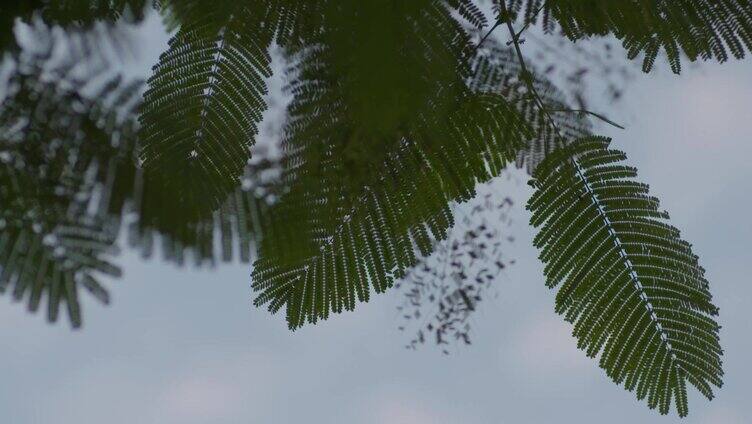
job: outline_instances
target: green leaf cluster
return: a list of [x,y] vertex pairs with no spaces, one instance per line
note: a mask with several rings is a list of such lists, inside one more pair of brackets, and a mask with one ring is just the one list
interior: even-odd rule
[[[145,180],[137,155],[139,148],[137,111],[140,104],[141,80],[128,81],[108,75],[106,60],[87,49],[81,49],[76,39],[59,42],[44,36],[37,51],[14,55],[0,113],[0,292],[10,291],[15,300],[28,302],[29,309],[36,312],[42,299],[48,299],[48,318],[55,322],[61,305],[67,305],[70,319],[75,328],[81,325],[78,291],[82,287],[106,304],[110,300],[101,278],[121,276],[121,271],[114,261],[119,249],[116,241],[123,235],[145,257],[151,257],[158,242],[166,260],[182,265],[191,253],[196,264],[215,263],[217,257],[229,262],[236,254],[242,262],[250,262],[267,203],[265,198],[275,190],[259,178],[260,174],[279,165],[273,160],[258,160],[244,167],[244,178],[248,183],[237,187],[215,212],[201,220],[174,219],[166,223],[161,189]],[[67,50],[63,60],[56,59],[55,51]],[[220,240],[219,248],[215,247],[215,238]]]
[[643,53],[643,70],[647,72],[651,70],[659,53],[663,50],[673,71],[680,74],[682,56],[691,61],[714,59],[722,63],[732,57],[741,59],[752,49],[752,2],[741,0],[633,0],[622,1],[602,0],[578,0],[560,1],[538,0],[506,0],[509,10],[514,14],[520,14],[526,21],[537,22],[539,18],[544,28],[551,32],[559,30],[573,41],[594,36],[612,35],[621,41],[631,60]]
[[[120,272],[110,261],[121,232],[147,257],[160,242],[164,257],[181,265],[190,251],[197,264],[234,258],[253,261],[254,304],[276,312],[284,309],[291,330],[349,309],[394,286],[441,242],[455,223],[451,205],[472,199],[478,184],[492,180],[513,162],[531,174],[535,193],[528,204],[549,287],[558,287],[556,311],[572,324],[580,346],[615,381],[664,414],[673,402],[680,416],[687,415],[687,381],[710,399],[713,386],[721,386],[721,351],[708,284],[697,258],[643,184],[633,181],[637,171],[623,164],[625,154],[609,149],[607,140],[593,136],[593,118],[614,125],[606,116],[581,108],[574,110],[558,85],[523,57],[523,33],[537,24],[572,41],[611,35],[622,42],[627,58],[642,56],[643,70],[652,70],[662,50],[673,72],[680,72],[682,61],[742,58],[752,45],[752,4],[747,0],[521,0],[495,1],[492,21],[473,0],[318,0],[217,0],[79,1],[33,2],[1,10],[0,48],[9,49],[14,64],[0,115],[0,287],[36,309],[45,294],[51,321],[64,303],[74,325],[80,325],[79,286],[106,302],[108,298],[97,276]],[[138,20],[151,4],[174,34],[141,94],[139,85],[76,71],[77,58],[54,64],[51,51],[31,58],[14,46],[13,23],[39,21],[76,31],[125,16]],[[274,72],[270,51],[275,45],[283,53],[290,99],[281,141],[282,159],[258,160],[253,151],[268,104],[268,81]],[[261,175],[275,167],[281,177],[266,186]],[[506,32],[507,46],[494,40],[493,30]]]

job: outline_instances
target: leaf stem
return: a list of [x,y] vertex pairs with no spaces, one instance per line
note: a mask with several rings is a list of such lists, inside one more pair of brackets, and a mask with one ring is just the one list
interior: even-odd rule
[[601,114],[591,111],[584,109],[548,109],[548,112],[557,113],[561,112],[568,113],[574,113],[587,114],[599,119],[608,124],[620,129],[624,130],[625,127],[613,121]]
[[[661,339],[665,344],[668,352],[674,361],[678,360],[671,343],[657,316],[655,311],[645,292],[644,288],[626,251],[600,201],[597,195],[589,184],[582,167],[575,157],[570,157],[571,162],[587,193],[591,198],[606,226],[609,234],[614,239],[614,244],[628,271],[639,297],[643,301]],[[520,47],[518,36],[514,29],[512,22],[504,1],[499,2],[501,10],[500,19],[505,18],[506,24],[519,61],[523,80],[532,94],[541,111],[545,114],[560,139],[561,133],[552,117],[550,111],[546,108],[533,83],[533,77],[527,69]],[[579,112],[592,114],[597,117],[602,118],[595,113],[583,110]],[[569,112],[571,110],[557,110]]]

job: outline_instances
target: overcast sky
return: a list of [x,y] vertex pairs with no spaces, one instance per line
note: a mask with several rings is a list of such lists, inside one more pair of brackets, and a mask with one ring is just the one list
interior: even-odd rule
[[[0,420],[12,424],[253,423],[551,423],[665,423],[679,421],[675,414],[664,418],[612,383],[596,363],[577,350],[570,328],[553,311],[553,293],[546,288],[523,206],[530,193],[520,172],[521,183],[505,182],[502,187],[515,199],[513,234],[517,239],[507,254],[518,262],[496,281],[499,298],[486,301],[473,320],[475,343],[444,356],[429,345],[415,352],[403,349],[407,335],[398,332],[397,297],[382,294],[353,312],[289,333],[282,315],[272,316],[251,306],[250,267],[236,264],[211,270],[179,269],[156,260],[145,262],[127,250],[121,259],[126,276],[109,284],[115,303],[107,308],[84,296],[85,328],[73,332],[65,322],[48,326],[42,314],[30,315],[6,296],[0,298]],[[592,105],[628,127],[625,131],[604,129],[649,184],[702,261],[720,314],[726,384],[711,403],[694,392],[690,395],[690,416],[684,423],[723,424],[748,423],[752,418],[750,395],[752,344],[750,337],[752,290],[748,276],[751,256],[752,226],[749,222],[752,143],[752,60],[721,65],[707,64],[678,78],[664,71],[636,76],[619,107]],[[145,73],[166,46],[167,37],[153,19],[140,34],[137,63],[128,72]]]

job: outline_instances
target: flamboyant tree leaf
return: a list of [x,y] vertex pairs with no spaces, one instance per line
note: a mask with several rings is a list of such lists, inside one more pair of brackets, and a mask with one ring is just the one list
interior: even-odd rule
[[615,382],[636,393],[638,399],[647,398],[648,406],[667,413],[673,400],[681,417],[688,413],[686,382],[692,384],[710,400],[713,396],[711,385],[722,386],[721,351],[718,334],[719,326],[712,318],[719,310],[712,304],[705,273],[689,244],[680,238],[678,230],[666,223],[667,213],[660,210],[658,200],[648,194],[648,186],[634,181],[636,169],[623,165],[624,153],[608,148],[609,140],[598,136],[582,139],[551,154],[537,169],[530,184],[537,189],[527,206],[532,212],[531,224],[540,230],[533,242],[540,250],[548,287],[558,287],[555,310],[572,323],[579,347],[592,357],[600,356],[599,364]]

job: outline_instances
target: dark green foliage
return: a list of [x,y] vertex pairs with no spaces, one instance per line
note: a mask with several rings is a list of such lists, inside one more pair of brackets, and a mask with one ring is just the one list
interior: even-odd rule
[[174,213],[184,214],[184,220],[199,220],[208,216],[221,205],[232,190],[239,185],[243,170],[251,156],[250,150],[263,112],[266,107],[263,97],[266,92],[264,79],[271,74],[268,48],[274,35],[274,27],[263,27],[268,9],[260,4],[242,4],[218,16],[210,14],[183,26],[170,43],[170,49],[162,55],[149,82],[141,117],[141,155],[149,184],[157,185],[165,203],[176,205],[163,220],[174,221]]
[[[575,41],[609,35],[620,39],[630,58],[644,54],[643,69],[650,70],[662,49],[678,74],[682,55],[691,60],[741,58],[752,45],[752,8],[748,0],[522,0],[496,1],[496,21],[492,27],[474,0],[318,0],[208,0],[25,1],[0,8],[0,47],[11,52],[0,76],[10,75],[0,114],[0,288],[36,309],[45,296],[51,321],[64,304],[75,327],[81,324],[78,290],[82,286],[104,302],[110,300],[99,279],[120,274],[111,262],[118,236],[126,231],[129,244],[148,258],[161,243],[164,258],[182,265],[191,254],[196,264],[252,258],[255,303],[276,311],[285,307],[290,328],[324,319],[393,286],[445,240],[454,222],[452,205],[472,199],[477,184],[497,177],[512,160],[532,174],[537,192],[529,203],[549,287],[560,286],[555,309],[574,325],[580,347],[599,359],[610,377],[665,414],[674,401],[680,415],[687,415],[687,380],[709,398],[722,375],[715,314],[701,266],[645,186],[632,181],[636,171],[620,164],[625,155],[608,149],[605,139],[591,137],[590,118],[613,122],[584,108],[584,100],[567,95],[550,80],[551,67],[525,61],[521,48],[524,30],[538,23]],[[68,45],[61,64],[52,60],[52,47],[28,58],[12,36],[18,22],[57,25],[70,37],[101,22],[120,24],[123,17],[137,21],[148,4],[159,10],[174,36],[155,68],[142,101],[140,83],[126,83],[104,71],[108,66]],[[276,43],[287,61],[290,102],[280,158],[258,158],[254,145],[266,106],[267,82],[272,73],[270,49]],[[461,280],[450,296],[458,314],[447,313],[443,322],[462,323],[479,294]],[[494,42],[491,30],[506,29],[509,46]],[[463,338],[467,331],[451,325],[438,333]],[[279,179],[263,177],[271,170],[282,172]],[[513,17],[523,19],[518,33]],[[575,78],[588,70],[578,66]]]
[[228,262],[239,259],[242,263],[249,263],[256,255],[256,247],[263,232],[270,197],[275,196],[279,188],[276,180],[265,179],[262,175],[268,172],[278,172],[280,165],[277,160],[264,159],[245,165],[239,183],[226,197],[219,207],[199,219],[193,216],[188,216],[175,204],[169,202],[170,198],[161,196],[163,188],[144,179],[142,170],[134,166],[135,175],[124,177],[123,182],[133,181],[132,206],[125,210],[135,212],[137,218],[128,227],[128,243],[140,251],[144,258],[151,257],[155,250],[155,245],[160,245],[163,258],[178,265],[186,264],[188,254],[192,256],[195,266],[215,265],[217,261]]
[[[37,181],[29,181],[26,174],[3,163],[0,178],[3,188],[0,198],[4,207],[0,220],[0,259],[2,274],[0,278],[0,292],[5,292],[10,286],[15,300],[27,298],[29,310],[36,311],[44,294],[48,300],[48,319],[55,322],[61,304],[66,303],[71,322],[74,327],[81,326],[81,314],[78,299],[78,285],[83,286],[102,302],[109,303],[109,297],[98,281],[98,273],[118,277],[121,270],[109,262],[115,250],[113,244],[118,232],[105,220],[87,216],[79,210],[83,205],[53,193],[34,192],[41,184]],[[26,201],[31,193],[36,203]],[[52,186],[51,182],[47,181],[43,183]]]
[[130,22],[138,22],[142,20],[147,6],[151,1],[145,0],[20,0],[16,1],[5,1],[0,4],[0,52],[10,48],[15,51],[18,47],[13,33],[14,25],[17,21],[30,23],[35,19],[40,19],[47,25],[54,25],[63,27],[71,31],[79,31],[90,29],[96,22],[114,23],[124,17]]
[[664,49],[673,72],[679,73],[681,69],[681,54],[693,61],[713,59],[723,62],[732,56],[738,59],[744,57],[746,52],[752,49],[752,2],[745,0],[581,0],[560,1],[540,0],[506,0],[510,11],[514,14],[522,15],[525,20],[535,22],[540,20],[547,31],[560,30],[573,41],[593,36],[613,35],[622,41],[630,59],[644,53],[643,69],[646,73],[652,69],[657,55]]
[[[160,192],[144,180],[135,155],[138,148],[135,110],[139,104],[141,81],[125,83],[118,77],[108,79],[106,61],[77,48],[78,43],[58,43],[47,37],[36,41],[47,46],[34,53],[15,56],[0,115],[0,288],[12,287],[14,299],[28,298],[30,309],[36,310],[44,293],[50,299],[49,318],[54,321],[61,301],[68,305],[72,323],[77,327],[81,321],[77,297],[78,288],[82,286],[103,302],[109,301],[109,295],[100,284],[100,275],[120,276],[120,269],[111,263],[118,250],[115,243],[126,220],[131,245],[148,257],[154,252],[154,243],[161,242],[164,258],[182,265],[188,252],[193,254],[196,264],[213,263],[219,254],[224,262],[237,255],[244,262],[250,262],[261,228],[267,197],[277,190],[273,182],[260,178],[261,173],[278,168],[277,160],[255,160],[244,167],[243,180],[218,210],[199,221],[174,220],[167,225],[158,219],[175,207],[161,202]],[[68,51],[63,61],[53,59],[53,51],[60,48]],[[220,251],[216,253],[215,236],[220,239]]]
[[[75,57],[51,70],[44,69],[51,53],[51,48],[37,57],[21,57],[17,63],[18,71],[11,76],[0,116],[0,236],[0,292],[11,286],[15,300],[27,298],[30,311],[36,310],[44,294],[48,300],[48,319],[56,321],[61,303],[66,303],[72,324],[77,327],[82,323],[78,299],[78,287],[83,286],[106,304],[109,298],[99,282],[99,275],[119,276],[120,270],[110,262],[116,250],[114,243],[118,233],[118,220],[112,218],[109,209],[124,201],[111,179],[129,159],[128,155],[133,149],[133,124],[117,116],[120,111],[125,116],[139,85],[123,85],[119,79],[113,79],[96,88],[77,78]],[[94,100],[83,97],[78,92],[94,88]]]
[[[415,261],[416,254],[425,255],[431,252],[431,238],[443,239],[453,222],[447,202],[467,200],[473,195],[476,182],[485,181],[499,173],[505,163],[514,158],[515,147],[521,145],[527,132],[524,123],[512,109],[503,105],[502,99],[485,97],[470,102],[448,118],[444,128],[431,121],[431,128],[421,126],[410,132],[382,162],[368,165],[382,169],[355,191],[348,180],[343,155],[336,145],[338,139],[332,139],[333,151],[321,154],[326,162],[319,164],[319,185],[299,184],[272,209],[271,216],[275,226],[270,231],[274,238],[262,243],[260,258],[254,265],[254,289],[261,291],[256,304],[270,303],[272,312],[286,305],[289,326],[293,328],[328,316],[330,309],[336,312],[355,308],[355,300],[367,301],[371,287],[378,293],[393,285],[393,276],[400,277]],[[455,150],[438,149],[435,142],[448,139]],[[426,187],[443,187],[439,192]]]
[[[439,81],[457,79],[456,63],[467,44],[466,38],[456,39],[461,28],[448,12],[452,5],[467,19],[482,25],[483,15],[469,1],[451,1],[422,0],[407,3],[338,1],[306,2],[273,1],[221,2],[216,4],[203,1],[163,2],[169,23],[181,26],[150,80],[141,117],[141,155],[147,179],[170,195],[170,203],[179,204],[184,214],[201,218],[215,210],[238,183],[244,164],[248,161],[261,116],[266,107],[263,97],[266,91],[264,79],[270,76],[268,47],[275,38],[293,53],[309,45],[325,46],[326,63],[341,80],[341,93],[352,98],[349,113],[369,132],[378,128],[390,133],[403,115],[411,113]],[[435,49],[426,61],[419,53],[426,45]],[[454,29],[450,31],[435,31],[436,26]],[[423,33],[412,25],[422,25]],[[426,10],[442,11],[427,15]],[[454,48],[441,51],[441,45]],[[420,73],[405,72],[406,68]]]
[[[462,30],[443,5],[438,3],[424,8],[399,30],[381,51],[372,53],[384,69],[374,75],[389,75],[414,98],[402,99],[403,94],[379,91],[369,76],[336,73],[347,69],[340,63],[333,63],[328,45],[312,49],[301,62],[298,81],[290,89],[296,95],[290,108],[290,121],[284,143],[288,163],[285,179],[292,188],[270,212],[273,227],[268,232],[274,236],[263,241],[259,259],[254,265],[254,289],[260,292],[255,304],[267,303],[273,312],[286,305],[290,328],[327,317],[330,311],[353,310],[356,300],[366,302],[372,289],[382,293],[416,261],[416,254],[429,254],[432,238],[443,239],[453,222],[447,202],[467,200],[472,196],[476,182],[485,181],[498,174],[517,151],[529,129],[500,95],[471,93],[464,84],[467,72],[461,60],[469,44],[466,38],[441,38],[448,24]],[[348,26],[355,41],[368,36],[371,27]],[[434,50],[418,50],[411,47],[416,40]],[[439,78],[419,81],[430,69]],[[406,101],[411,107],[403,108],[396,102]],[[353,92],[362,93],[364,98],[353,96]]]
[[99,22],[114,22],[124,17],[131,21],[139,21],[143,18],[146,7],[150,5],[151,0],[66,0],[44,1],[33,0],[25,3],[35,5],[36,11],[48,25],[68,26],[72,25],[87,27]]
[[592,357],[600,355],[600,365],[615,382],[635,391],[639,400],[647,398],[648,406],[666,414],[673,400],[681,417],[687,414],[686,381],[695,386],[710,400],[713,396],[711,385],[721,387],[721,351],[718,335],[719,326],[710,318],[719,311],[712,303],[704,273],[688,243],[679,238],[679,231],[665,222],[669,214],[659,210],[658,200],[648,195],[648,186],[634,181],[636,170],[621,163],[626,158],[622,152],[608,149],[609,139],[593,137],[580,140],[550,155],[537,169],[531,184],[537,190],[527,205],[533,214],[531,224],[540,230],[533,243],[540,249],[548,287],[559,287],[556,299],[556,311],[573,324],[579,347]]

